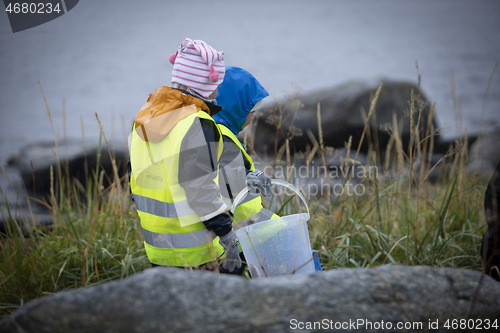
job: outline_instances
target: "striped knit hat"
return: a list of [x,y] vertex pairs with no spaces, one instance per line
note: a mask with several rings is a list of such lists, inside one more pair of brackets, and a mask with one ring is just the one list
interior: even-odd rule
[[225,74],[224,56],[224,52],[219,52],[209,45],[200,40],[193,40],[186,38],[182,43],[175,54],[169,55],[169,61],[173,64],[172,77],[171,82],[180,84],[190,88],[203,97],[208,98],[222,82]]

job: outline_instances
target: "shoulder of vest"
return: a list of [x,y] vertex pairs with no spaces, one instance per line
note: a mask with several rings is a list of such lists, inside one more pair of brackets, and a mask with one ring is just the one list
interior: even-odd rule
[[240,149],[242,153],[251,165],[251,171],[255,171],[255,167],[253,163],[253,160],[243,147],[243,146],[235,134],[224,125],[220,124],[217,124],[220,129],[221,133],[232,140]]

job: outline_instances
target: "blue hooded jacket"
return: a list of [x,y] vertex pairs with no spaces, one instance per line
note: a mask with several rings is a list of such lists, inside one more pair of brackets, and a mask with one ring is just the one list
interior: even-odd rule
[[224,79],[218,88],[217,101],[217,105],[222,106],[223,109],[213,116],[216,123],[224,125],[236,135],[241,131],[243,125],[246,121],[247,116],[258,101],[270,95],[267,92],[252,74],[242,68],[231,66],[226,66],[226,71]]

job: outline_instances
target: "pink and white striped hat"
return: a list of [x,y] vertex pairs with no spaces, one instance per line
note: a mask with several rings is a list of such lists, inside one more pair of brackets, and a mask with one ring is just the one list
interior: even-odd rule
[[193,40],[186,38],[182,43],[175,54],[169,55],[169,61],[173,64],[172,77],[171,82],[180,84],[190,88],[203,97],[208,98],[222,82],[225,74],[224,56],[224,52],[219,52],[209,45],[200,40]]

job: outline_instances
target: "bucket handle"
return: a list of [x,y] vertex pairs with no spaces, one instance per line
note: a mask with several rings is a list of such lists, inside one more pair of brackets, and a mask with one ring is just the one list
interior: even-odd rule
[[[289,183],[282,180],[276,179],[271,179],[271,184],[274,185],[280,185],[287,188],[291,190],[302,199],[303,202],[307,210],[307,213],[309,217],[310,215],[309,209],[305,199],[298,189],[296,187]],[[234,213],[234,211],[238,204],[243,200],[245,196],[250,190],[251,189],[247,186],[241,191],[240,191],[234,200],[233,204],[231,208],[231,212]]]

